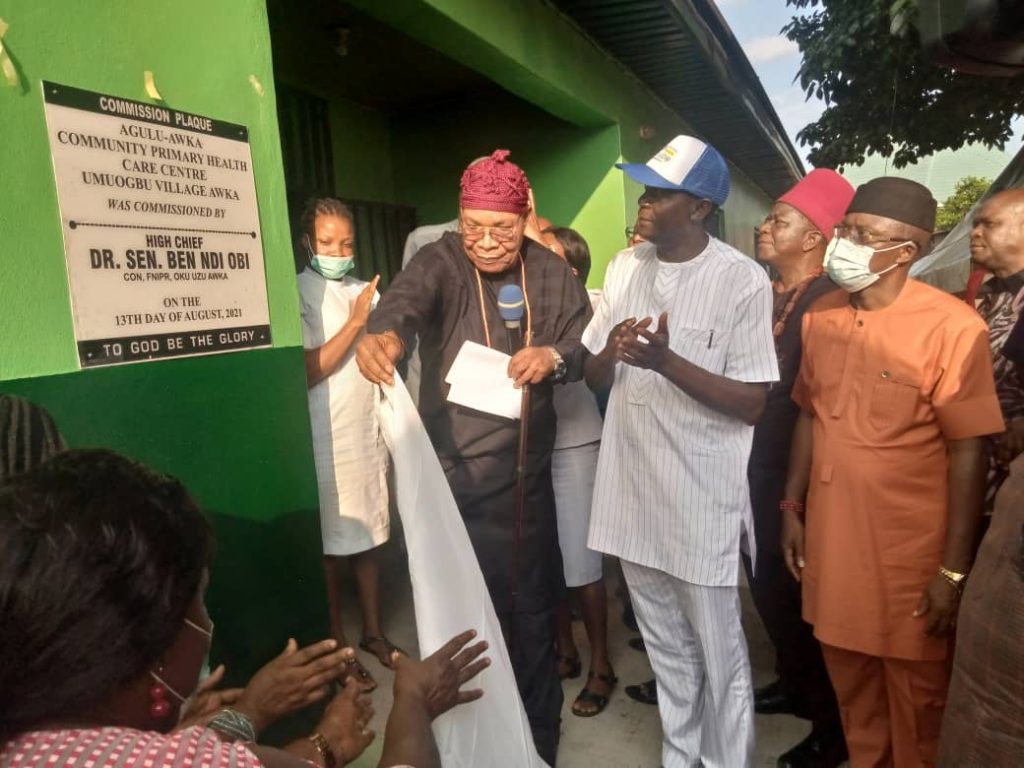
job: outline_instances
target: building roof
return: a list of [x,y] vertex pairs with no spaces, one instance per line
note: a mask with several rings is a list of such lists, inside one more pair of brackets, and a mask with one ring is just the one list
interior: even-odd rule
[[773,198],[780,196],[805,174],[803,165],[751,64],[712,0],[552,0],[554,5],[576,22],[593,40],[634,73],[673,110]]

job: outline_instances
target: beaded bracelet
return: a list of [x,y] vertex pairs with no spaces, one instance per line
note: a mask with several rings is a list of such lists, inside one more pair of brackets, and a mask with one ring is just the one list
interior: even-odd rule
[[207,723],[208,727],[231,739],[246,742],[255,742],[257,738],[257,733],[254,722],[245,715],[235,710],[228,708],[223,708]]
[[803,502],[792,500],[783,500],[779,502],[779,507],[780,511],[785,511],[801,514],[805,511],[805,505]]
[[306,738],[315,746],[323,761],[323,768],[336,768],[337,763],[333,752],[326,738],[320,732],[316,732]]

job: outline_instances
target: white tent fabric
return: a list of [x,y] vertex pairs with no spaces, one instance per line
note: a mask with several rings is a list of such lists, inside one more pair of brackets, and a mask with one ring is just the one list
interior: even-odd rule
[[442,468],[408,392],[396,374],[395,387],[383,387],[378,411],[382,432],[393,458],[397,503],[407,546],[419,644],[422,657],[434,652],[455,635],[472,627],[489,645],[490,666],[468,685],[484,689],[483,698],[456,708],[435,720],[433,728],[444,768],[544,768],[547,764],[537,755],[500,627],[472,546]]
[[[949,233],[939,245],[911,267],[911,275],[923,281],[952,293],[963,291],[966,286],[971,270],[969,244],[973,208]],[[1024,148],[1017,154],[986,192],[983,200],[999,191],[1011,188],[1024,187]],[[965,167],[964,175],[970,174],[970,169]]]

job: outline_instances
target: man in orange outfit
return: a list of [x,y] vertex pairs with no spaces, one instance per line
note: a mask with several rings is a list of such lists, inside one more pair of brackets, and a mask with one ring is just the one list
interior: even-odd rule
[[852,768],[895,765],[904,768],[934,765],[949,676],[951,636],[963,582],[970,569],[985,480],[984,436],[1003,431],[985,325],[965,303],[908,277],[910,264],[923,252],[933,227],[936,204],[926,188],[909,180],[883,177],[860,186],[826,254],[827,273],[844,291],[825,295],[803,317],[803,357],[793,396],[802,409],[794,437],[784,500],[782,546],[789,569],[803,584],[803,617],[814,626],[837,695]]

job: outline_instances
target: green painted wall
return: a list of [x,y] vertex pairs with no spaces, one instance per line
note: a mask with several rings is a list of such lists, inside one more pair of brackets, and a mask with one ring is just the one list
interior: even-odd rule
[[[591,244],[595,263],[590,282],[598,286],[608,260],[621,248],[626,223],[632,223],[641,189],[611,167],[620,157],[633,162],[645,162],[674,136],[693,130],[641,82],[587,38],[572,23],[544,0],[391,0],[385,4],[373,0],[351,0],[353,5],[484,75],[538,109],[532,115],[536,126],[576,126],[582,136],[603,136],[615,130],[618,147],[614,154],[602,143],[600,152],[581,150],[568,164],[582,158],[604,164],[588,168],[585,176],[555,180],[551,189],[560,201],[573,201],[582,193],[578,207],[570,209],[538,195],[540,211],[555,210],[577,226]],[[482,103],[476,111],[465,110],[472,122],[450,127],[462,143],[477,146],[480,134],[490,136],[496,127],[498,143],[513,149],[515,158],[522,160],[539,192],[549,177],[548,170],[564,167],[547,151],[548,161],[537,163],[530,155],[547,147],[511,146],[525,136],[532,139],[543,131],[526,128],[517,134],[519,109],[504,126],[500,107]],[[725,208],[725,235],[737,247],[752,256],[752,240],[744,235],[769,209],[772,200],[732,165],[733,192]],[[425,175],[412,185],[396,180],[399,198],[411,194],[437,201],[429,207],[434,220],[445,220],[455,208],[444,208],[448,187],[462,166],[438,168],[432,188]],[[402,129],[393,129],[394,154],[408,158]],[[468,161],[479,155],[484,148],[458,153]],[[651,138],[641,138],[641,128],[650,129]],[[535,117],[543,111],[557,121]],[[556,128],[554,141],[568,129]],[[568,152],[576,151],[567,141]]]
[[[0,221],[0,388],[30,397],[51,410],[73,446],[110,446],[180,477],[210,512],[220,537],[209,601],[217,626],[213,658],[231,658],[230,677],[236,681],[278,651],[289,633],[308,641],[325,633],[315,477],[312,466],[296,286],[288,235],[267,22],[263,0],[111,0],[74,4],[61,0],[7,0],[0,13],[12,25],[4,40],[21,75],[21,88],[0,86],[4,139],[0,144],[0,176],[7,185]],[[78,371],[58,211],[39,84],[42,79],[144,101],[143,71],[152,70],[168,106],[249,126],[260,211],[274,349]],[[254,74],[266,90],[261,96],[248,80]]]
[[618,127],[583,128],[568,124],[510,94],[491,96],[391,120],[395,167],[403,169],[396,177],[397,195],[402,202],[416,205],[421,223],[438,223],[452,219],[457,211],[458,181],[467,163],[500,147],[512,151],[511,159],[522,166],[530,177],[540,214],[561,225],[578,226],[602,264],[591,281],[599,286],[610,247],[620,247],[624,222],[621,195],[614,181],[608,183],[608,171],[619,155]]

